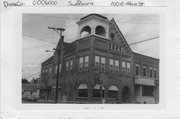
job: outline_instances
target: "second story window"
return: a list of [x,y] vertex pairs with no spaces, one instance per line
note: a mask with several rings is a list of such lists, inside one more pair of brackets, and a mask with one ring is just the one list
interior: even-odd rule
[[59,64],[59,70],[60,74],[62,69],[61,68],[61,64]]
[[109,69],[110,73],[113,73],[114,67],[113,68],[114,64],[113,59],[110,59],[109,62]]
[[127,73],[130,74],[130,66],[131,68],[129,61],[127,64]]
[[135,69],[136,75],[139,75],[139,64],[136,64],[136,71]]
[[105,72],[106,67],[105,69],[106,64],[105,66],[106,62],[106,58],[105,57],[101,57],[101,71],[104,72]]
[[49,73],[51,73],[52,69],[50,65],[49,69]]
[[95,56],[95,67],[98,68],[99,68],[100,62],[100,57],[99,56]]
[[57,72],[57,63],[55,66],[55,75]]
[[85,58],[81,57],[79,59],[79,71],[82,72],[83,70],[83,59]]
[[115,73],[118,74],[119,74],[119,60],[115,60]]
[[157,78],[157,70],[158,69],[154,68],[154,78]]
[[70,70],[74,69],[73,68],[73,59],[71,59],[70,62]]
[[149,76],[152,77],[153,77],[152,67],[149,68],[149,74],[150,72]]
[[70,70],[69,69],[69,63],[70,62],[66,61],[66,71]]
[[122,73],[125,74],[126,70],[126,64],[123,60],[122,65]]
[[146,66],[143,66],[143,76],[146,76],[147,70],[146,71]]
[[88,71],[89,67],[89,56],[85,56],[85,61],[84,70],[87,71]]

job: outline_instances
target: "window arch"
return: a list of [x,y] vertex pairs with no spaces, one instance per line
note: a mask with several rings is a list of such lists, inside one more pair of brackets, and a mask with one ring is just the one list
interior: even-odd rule
[[104,87],[99,85],[100,84],[96,84],[93,88],[93,97],[100,98],[102,97],[103,99],[105,96],[105,88]]
[[84,26],[86,27],[83,27],[80,33],[81,37],[87,36],[87,35],[91,34],[91,28],[88,26]]
[[78,97],[88,97],[88,88],[86,84],[80,84],[78,87]]
[[104,27],[99,25],[98,25],[95,30],[95,34],[102,36],[106,36],[106,32]]
[[113,85],[109,87],[108,94],[108,98],[118,98],[118,93],[119,91],[117,87]]

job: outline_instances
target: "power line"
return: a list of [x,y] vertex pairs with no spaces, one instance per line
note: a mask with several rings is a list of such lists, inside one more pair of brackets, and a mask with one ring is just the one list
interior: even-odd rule
[[36,73],[35,73],[31,75],[30,75],[23,78],[28,78],[41,73],[41,71]]
[[23,35],[28,37],[40,40],[46,42],[54,44],[58,45],[56,44],[58,43],[48,41],[34,36],[27,34],[23,33]]
[[50,44],[42,44],[44,45],[40,45],[31,47],[23,48],[23,50],[26,50],[24,51],[29,50],[41,48]]
[[159,38],[159,36],[158,36],[144,40],[136,42],[130,44],[128,45],[133,45],[144,42],[152,40]]

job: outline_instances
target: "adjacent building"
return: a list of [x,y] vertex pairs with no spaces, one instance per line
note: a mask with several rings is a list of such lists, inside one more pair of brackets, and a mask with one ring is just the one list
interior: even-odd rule
[[[57,46],[56,49],[60,49],[55,51],[53,56],[48,59],[41,64],[40,96],[41,99],[50,100],[54,101],[56,92],[56,79],[58,71],[59,73],[58,98],[58,102],[61,103],[126,103],[158,103],[159,99],[159,61],[158,59],[136,53],[133,52],[127,42],[119,28],[116,23],[114,19],[108,20],[108,18],[98,14],[90,14],[80,19],[77,23],[79,27],[78,34],[79,34],[79,38],[70,43],[66,43],[65,40],[67,38],[62,37]],[[59,72],[57,69],[57,65],[59,65]],[[57,63],[59,58],[61,63]]]

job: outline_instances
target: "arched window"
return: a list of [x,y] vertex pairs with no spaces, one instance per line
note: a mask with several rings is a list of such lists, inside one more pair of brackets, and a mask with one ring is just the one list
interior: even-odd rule
[[88,97],[88,89],[86,84],[80,84],[78,88],[78,97]]
[[104,87],[99,85],[100,84],[96,84],[93,89],[93,97],[100,98],[104,98],[105,96],[105,88]]
[[108,98],[117,98],[118,96],[118,91],[119,91],[117,87],[113,85],[109,87],[108,94]]
[[104,28],[105,27],[99,26],[97,26],[95,30],[95,34],[102,36],[106,36],[106,32]]
[[91,34],[91,28],[88,26],[84,26],[86,27],[83,27],[80,33],[81,35],[81,37],[87,36],[87,35]]

